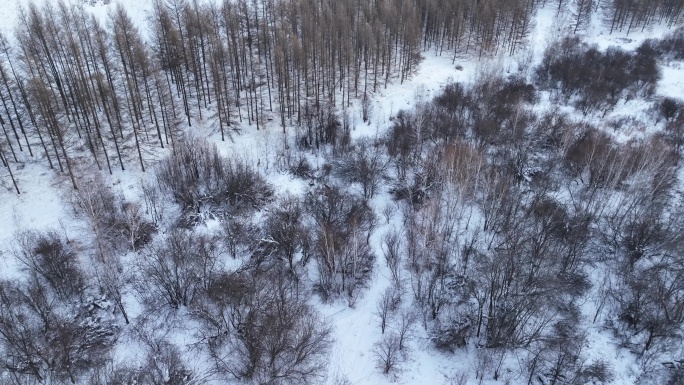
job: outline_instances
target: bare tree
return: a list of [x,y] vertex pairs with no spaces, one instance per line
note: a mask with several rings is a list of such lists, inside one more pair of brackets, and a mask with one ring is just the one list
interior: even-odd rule
[[393,332],[382,337],[380,341],[374,345],[373,352],[376,358],[377,365],[384,375],[388,375],[397,369],[401,361],[401,355],[399,347],[399,337]]
[[21,233],[17,237],[19,248],[15,253],[16,257],[25,267],[34,281],[40,282],[49,287],[59,300],[66,302],[81,299],[86,283],[85,276],[80,268],[77,255],[69,241],[65,241],[56,231],[49,230],[44,232],[28,231]]
[[0,350],[2,354],[0,361],[2,368],[17,377],[41,382],[50,381],[75,383],[90,370],[105,363],[116,337],[117,331],[107,314],[104,304],[86,294],[87,286],[85,278],[77,263],[75,252],[53,232],[40,233],[34,232],[20,234],[17,257],[26,267],[26,277],[16,282],[0,282]]
[[377,189],[383,178],[387,163],[381,150],[380,143],[374,142],[370,140],[360,140],[342,158],[336,162],[334,171],[337,176],[351,183],[359,183],[363,190],[363,198],[370,199],[374,197]]
[[196,235],[190,231],[177,229],[169,233],[165,242],[155,243],[142,252],[143,256],[140,261],[140,276],[138,291],[153,305],[167,305],[175,309],[192,304],[198,292],[209,286],[214,273],[218,268],[219,251],[213,240],[207,237]]
[[396,231],[390,231],[383,236],[382,241],[382,249],[387,267],[389,267],[391,273],[392,283],[396,287],[401,287],[402,283],[402,270],[403,262],[401,257],[402,249],[402,242],[400,233]]
[[278,256],[286,261],[288,269],[295,274],[295,268],[297,263],[296,256],[308,243],[306,239],[308,236],[303,223],[304,217],[304,211],[299,201],[294,198],[286,198],[269,214],[265,224],[265,231],[269,240],[274,242],[273,246]]
[[379,318],[380,326],[383,335],[390,321],[392,314],[396,311],[399,304],[400,298],[397,288],[393,287],[388,287],[383,293],[377,303],[375,311],[375,315]]
[[350,299],[356,298],[356,289],[364,286],[372,269],[372,262],[375,258],[368,244],[368,240],[375,224],[375,215],[365,202],[355,196],[344,193],[337,187],[326,187],[324,189],[308,194],[306,201],[312,219],[315,225],[313,246],[313,254],[317,261],[317,266],[320,273],[318,287],[324,298],[342,293],[346,293]]
[[574,21],[574,33],[576,33],[580,30],[587,27],[588,23],[591,21],[591,17],[594,10],[594,0],[575,0],[573,5],[574,9],[573,15],[575,20]]
[[247,271],[241,274],[224,275],[216,280],[207,293],[205,310],[198,313],[206,323],[209,351],[214,360],[218,372],[231,377],[263,383],[296,384],[311,384],[320,382],[323,376],[330,342],[331,331],[314,310],[299,296],[295,286],[286,275],[277,272],[271,273]]

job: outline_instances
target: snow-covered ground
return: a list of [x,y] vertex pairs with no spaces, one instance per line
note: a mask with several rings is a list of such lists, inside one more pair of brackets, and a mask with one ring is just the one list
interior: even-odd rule
[[[379,372],[372,352],[374,344],[382,337],[375,312],[376,303],[390,282],[390,272],[379,257],[371,286],[351,309],[347,303],[317,304],[318,309],[333,326],[335,342],[330,357],[329,384],[340,383],[345,378],[352,384],[367,385],[396,383],[401,384],[451,384],[478,383],[474,376],[475,348],[452,354],[441,353],[433,348],[425,331],[417,322],[412,333],[409,358],[401,364],[398,373],[388,377]],[[454,60],[451,54],[440,56],[427,50],[416,74],[402,84],[395,81],[373,95],[371,124],[362,122],[358,100],[350,110],[354,138],[378,135],[388,128],[392,117],[401,109],[410,109],[418,98],[428,100],[450,81],[471,81],[482,66],[499,68],[502,72],[513,71],[528,57],[528,52],[483,59],[465,57]],[[16,232],[22,229],[53,228],[76,234],[80,231],[64,201],[68,182],[58,178],[41,164],[26,163],[16,174],[22,191],[21,195],[2,192],[0,203],[0,276],[9,277],[17,270],[12,258],[2,258],[3,253],[7,253]],[[243,134],[233,136],[234,141],[221,142],[217,134],[209,136],[222,153],[245,157],[260,169],[278,189],[279,193],[302,194],[306,187],[304,182],[279,171],[277,163],[284,150],[282,131],[275,121],[259,132],[253,127],[243,127]],[[616,374],[614,384],[632,384],[635,380],[633,375],[634,357],[615,346],[608,334],[590,328],[593,332],[588,348],[594,356],[599,356],[612,362]],[[568,14],[559,15],[551,4],[539,10],[528,49],[534,62],[538,61],[547,43],[566,32],[558,26],[568,25]],[[583,34],[587,42],[598,44],[602,48],[615,45],[628,49],[634,48],[645,38],[662,36],[667,30],[661,26],[645,32],[638,31],[627,36],[619,33],[608,34],[597,19]],[[113,0],[106,6],[101,0],[85,6],[104,20],[108,11],[116,3],[121,3],[141,26],[153,7],[150,0]],[[684,98],[684,68],[681,63],[668,63],[663,68],[663,76],[657,93]],[[150,175],[134,171],[117,172],[107,177],[116,192],[133,199],[139,198],[138,182]],[[19,6],[28,4],[28,0],[0,0],[0,31],[8,35],[15,24]],[[526,377],[514,377],[518,363],[512,358],[503,365],[512,365],[500,381],[487,380],[483,382],[521,384],[528,382]],[[645,104],[635,101],[619,105],[606,119],[646,109]],[[397,213],[389,223],[379,227],[371,241],[379,256],[380,237],[399,221]],[[384,191],[372,202],[379,213],[390,196]],[[460,372],[470,373],[467,382],[460,382]]]

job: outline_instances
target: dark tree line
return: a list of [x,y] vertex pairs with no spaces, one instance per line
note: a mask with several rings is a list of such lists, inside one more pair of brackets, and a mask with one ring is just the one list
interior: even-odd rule
[[625,31],[628,33],[634,30],[643,30],[657,23],[661,23],[670,26],[677,25],[684,10],[684,2],[677,0],[666,0],[647,2],[628,0],[611,0],[612,1],[597,2],[605,8],[604,13],[605,24],[610,27],[610,34],[614,31]]
[[633,31],[643,31],[657,24],[673,27],[680,23],[684,4],[681,0],[665,0],[651,1],[625,0],[555,0],[559,12],[566,7],[572,11],[572,31],[576,33],[586,28],[594,15],[598,15],[602,20],[609,33],[618,32],[624,32],[628,34]]
[[78,187],[75,168],[84,160],[111,173],[113,169],[138,166],[144,171],[155,147],[173,146],[181,123],[208,119],[224,140],[237,130],[237,120],[263,127],[269,115],[279,116],[283,129],[293,123],[309,127],[307,143],[317,145],[335,142],[334,125],[330,111],[357,98],[365,98],[392,80],[404,81],[418,67],[420,49],[435,46],[440,50],[478,50],[480,54],[501,49],[516,50],[526,38],[536,2],[439,2],[425,1],[391,2],[323,1],[228,1],[224,3],[172,0],[155,2],[147,40],[120,5],[113,9],[105,26],[83,8],[55,2],[40,7],[32,4],[20,11],[18,28],[12,40],[0,36],[0,120],[3,130],[1,161],[7,166],[20,160],[22,151],[45,160],[48,166],[68,175],[74,187]]
[[[306,127],[305,144],[317,146],[335,142],[333,111],[358,99],[366,100],[390,81],[403,81],[417,69],[421,50],[474,53],[480,56],[501,51],[516,52],[525,42],[532,28],[532,14],[546,3],[534,0],[508,1],[353,1],[325,1],[295,0],[276,2],[270,0],[210,2],[179,0],[155,1],[146,34],[141,32],[120,6],[113,9],[105,26],[81,7],[52,2],[40,8],[32,4],[19,12],[17,31],[11,40],[0,36],[0,120],[3,130],[0,159],[4,165],[19,161],[23,152],[44,159],[49,166],[70,177],[72,184],[77,187],[74,168],[84,160],[106,171],[138,165],[144,171],[155,147],[173,146],[180,126],[208,119],[210,127],[229,139],[243,121],[260,129],[274,116],[284,130],[293,124]],[[602,2],[606,13],[615,12],[611,25],[616,29],[649,25],[657,21],[675,25],[682,8],[678,1],[648,2],[609,2]],[[598,4],[579,2],[576,29]]]

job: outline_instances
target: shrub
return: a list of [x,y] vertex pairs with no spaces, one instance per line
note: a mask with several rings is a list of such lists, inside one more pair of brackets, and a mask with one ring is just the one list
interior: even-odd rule
[[214,215],[221,215],[223,210],[230,208],[235,210],[258,207],[267,201],[272,195],[272,189],[258,172],[240,160],[228,160],[219,155],[216,146],[209,146],[206,142],[196,139],[188,138],[177,146],[173,155],[161,162],[156,171],[156,176],[160,187],[171,194],[176,202],[182,206],[186,214],[199,214],[203,208],[208,210]]

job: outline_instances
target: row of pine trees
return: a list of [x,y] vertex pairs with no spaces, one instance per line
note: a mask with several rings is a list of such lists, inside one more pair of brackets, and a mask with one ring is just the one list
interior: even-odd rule
[[[139,167],[143,172],[159,147],[172,147],[184,128],[202,120],[226,140],[245,123],[262,130],[267,119],[277,121],[284,131],[290,125],[308,124],[311,138],[307,145],[327,144],[335,139],[325,133],[331,112],[348,107],[354,99],[366,99],[392,81],[403,82],[416,70],[422,50],[433,49],[438,53],[461,54],[514,53],[521,49],[533,26],[533,13],[547,0],[227,0],[222,2],[191,0],[155,0],[152,13],[143,26],[137,26],[121,5],[114,6],[105,21],[98,19],[82,7],[60,2],[21,8],[14,36],[0,36],[0,121],[3,130],[0,140],[0,159],[19,193],[11,165],[35,158],[66,175],[77,189],[76,165],[90,164],[111,173],[115,168]],[[612,6],[611,29],[659,22],[676,23],[684,2],[680,0],[645,1],[603,0],[581,0],[575,6],[578,27],[587,16],[581,10]],[[556,0],[560,9],[568,0]]]

